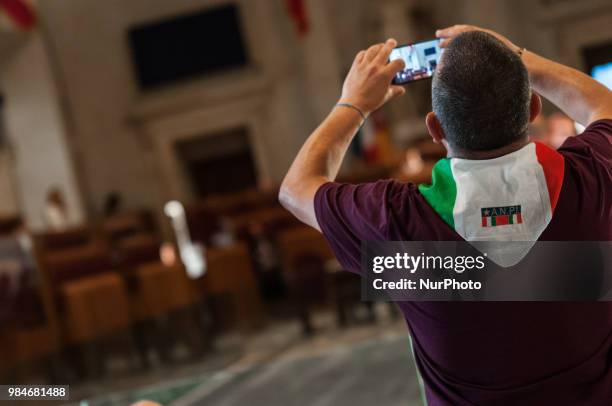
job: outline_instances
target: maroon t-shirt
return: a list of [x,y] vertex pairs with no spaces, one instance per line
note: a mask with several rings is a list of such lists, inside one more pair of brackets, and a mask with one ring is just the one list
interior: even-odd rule
[[[411,333],[416,361],[424,382],[428,404],[434,405],[612,405],[612,302],[398,302]],[[426,201],[414,184],[383,180],[377,182],[357,185],[333,183],[322,184],[315,196],[315,212],[320,227],[343,267],[352,272],[360,273],[361,240],[447,241],[461,240],[460,236],[442,220]],[[606,119],[592,123],[582,134],[568,139],[559,150],[565,159],[565,174],[562,188],[552,221],[539,239],[545,241],[612,241],[612,120]]]

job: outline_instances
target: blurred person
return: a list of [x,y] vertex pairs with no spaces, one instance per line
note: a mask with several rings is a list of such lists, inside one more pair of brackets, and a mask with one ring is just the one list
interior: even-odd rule
[[122,197],[118,192],[115,191],[108,193],[105,197],[103,205],[103,216],[108,217],[118,213],[122,207]]
[[57,187],[53,187],[48,191],[44,211],[45,223],[50,230],[57,231],[61,231],[69,227],[69,217],[68,208],[62,191]]
[[36,300],[32,301],[32,293],[37,287],[39,282],[34,257],[31,239],[24,225],[20,223],[10,232],[0,237],[0,332],[4,323],[26,324],[32,322],[28,319],[36,315],[30,310],[38,304]]
[[426,168],[425,163],[422,158],[420,151],[416,148],[408,148],[404,154],[404,159],[401,164],[400,168],[400,172],[403,179],[413,179],[417,177],[423,173]]
[[543,141],[548,145],[557,150],[568,138],[576,135],[576,130],[574,122],[567,115],[557,112],[549,116],[546,122],[546,130]]
[[[278,196],[282,204],[302,221],[323,233],[345,270],[361,273],[361,241],[470,241],[480,237],[502,241],[511,239],[608,241],[612,239],[612,94],[608,89],[581,72],[546,59],[520,47],[495,32],[461,24],[435,32],[446,48],[432,82],[433,111],[427,114],[426,125],[433,140],[446,146],[448,158],[440,160],[433,170],[433,184],[429,186],[386,180],[356,185],[333,182],[349,144],[368,115],[392,99],[404,94],[407,88],[391,85],[392,77],[404,67],[402,60],[387,61],[397,41],[391,40],[359,52],[345,80],[339,103],[303,145],[284,179]],[[412,339],[414,357],[425,386],[425,394],[429,405],[609,405],[612,399],[612,304],[605,302],[430,302],[397,302],[405,317]],[[558,151],[528,139],[528,125],[541,111],[540,94],[587,128],[580,136],[568,138]],[[461,198],[462,215],[467,215],[491,202],[531,205],[533,210],[519,228],[515,223],[492,228],[475,224],[468,229],[454,223],[453,200]],[[458,181],[477,187],[462,197],[453,196]],[[470,170],[476,167],[483,168],[478,174]]]
[[175,266],[177,262],[177,254],[175,245],[171,242],[165,242],[160,245],[159,251],[160,261],[165,265],[163,266],[171,267]]
[[284,281],[281,272],[280,254],[276,245],[259,221],[252,221],[248,225],[249,244],[252,249],[254,270],[259,284],[260,293],[265,300],[273,300],[282,297],[285,291]]
[[419,183],[431,181],[431,170],[433,166],[432,162],[424,160],[421,152],[418,148],[412,147],[404,151],[403,159],[399,164],[396,170],[391,174],[391,178],[401,181]]
[[420,153],[417,148],[410,148],[405,151],[405,158],[402,167],[403,172],[407,176],[413,176],[420,173],[424,167],[424,163]]
[[236,238],[233,231],[230,219],[224,216],[219,220],[219,229],[212,235],[211,240],[213,246],[219,248],[228,247],[235,243]]

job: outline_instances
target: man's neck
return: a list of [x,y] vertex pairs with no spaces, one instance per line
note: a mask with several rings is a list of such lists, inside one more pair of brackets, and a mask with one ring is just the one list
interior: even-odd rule
[[497,149],[480,151],[476,150],[466,150],[459,148],[447,148],[448,151],[447,158],[458,158],[474,160],[483,160],[496,158],[511,153],[520,149],[529,143],[529,137],[525,137],[512,143]]

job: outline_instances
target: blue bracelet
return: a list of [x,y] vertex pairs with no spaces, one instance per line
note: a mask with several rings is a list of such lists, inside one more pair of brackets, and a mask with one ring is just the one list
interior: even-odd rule
[[361,109],[360,109],[356,106],[350,103],[346,103],[342,102],[344,103],[337,103],[336,106],[342,106],[351,108],[358,112],[364,121],[367,119],[367,118]]

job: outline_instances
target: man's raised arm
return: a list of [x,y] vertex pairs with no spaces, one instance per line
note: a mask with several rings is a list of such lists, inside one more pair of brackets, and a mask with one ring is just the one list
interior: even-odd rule
[[281,204],[303,222],[319,230],[314,210],[314,197],[317,190],[321,185],[335,179],[345,154],[352,139],[369,114],[394,97],[404,93],[404,87],[391,85],[392,77],[403,68],[404,64],[400,59],[387,64],[391,50],[397,45],[395,40],[389,39],[385,44],[377,44],[358,53],[345,80],[340,101],[321,124],[309,137],[298,153],[282,183],[279,194]]
[[[532,88],[539,94],[553,103],[574,120],[585,126],[597,120],[605,118],[612,118],[612,92],[603,85],[583,73],[571,68],[547,59],[527,50],[522,53],[522,59],[529,73]],[[440,46],[444,47],[455,36],[463,32],[478,30],[486,32],[496,37],[517,53],[521,53],[521,48],[514,44],[502,35],[492,31],[469,25],[456,25],[436,31],[436,37],[444,39]]]

